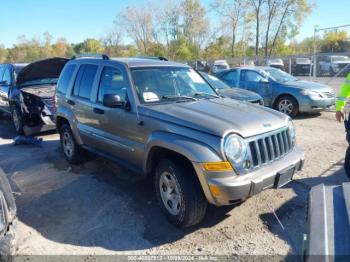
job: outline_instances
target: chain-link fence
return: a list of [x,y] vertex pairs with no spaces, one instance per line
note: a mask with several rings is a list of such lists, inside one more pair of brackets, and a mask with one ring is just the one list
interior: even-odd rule
[[223,61],[226,61],[228,67],[252,66],[269,66],[277,68],[302,79],[318,82],[332,86],[337,91],[344,81],[345,77],[350,73],[350,52],[343,53],[317,53],[316,55],[310,54],[303,54],[297,55],[272,57],[267,59],[262,57],[254,58],[228,58],[219,60],[204,61],[200,60],[188,63],[198,70],[213,73],[213,67],[217,64],[224,65]]

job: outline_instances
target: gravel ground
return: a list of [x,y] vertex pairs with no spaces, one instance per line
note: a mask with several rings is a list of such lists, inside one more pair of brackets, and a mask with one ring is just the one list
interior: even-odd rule
[[[0,165],[9,176],[17,200],[19,224],[14,255],[84,255],[109,254],[178,255],[243,255],[247,254],[266,255],[276,255],[301,254],[303,233],[306,233],[306,207],[308,192],[311,187],[321,183],[338,184],[347,180],[342,168],[346,147],[344,127],[334,121],[334,112],[325,112],[319,115],[303,115],[295,119],[298,145],[305,150],[306,160],[304,170],[296,175],[296,180],[284,188],[267,190],[243,203],[238,206],[221,208],[209,207],[207,216],[202,224],[194,228],[183,230],[177,229],[168,224],[155,202],[152,186],[146,181],[141,181],[133,174],[104,159],[94,159],[81,166],[71,166],[64,160],[59,148],[58,134],[50,133],[41,136],[44,140],[42,147],[22,146],[13,146],[12,140],[15,135],[8,118],[0,116]],[[273,207],[287,230],[283,231],[268,207],[270,203]]]

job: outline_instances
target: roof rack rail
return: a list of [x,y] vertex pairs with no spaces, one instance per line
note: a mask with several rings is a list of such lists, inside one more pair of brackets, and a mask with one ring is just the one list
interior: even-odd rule
[[135,58],[145,59],[158,60],[164,61],[168,61],[168,59],[164,57],[160,56],[136,56]]
[[71,60],[73,60],[81,58],[102,58],[104,60],[110,60],[109,56],[105,54],[78,54],[80,55],[76,55],[71,58]]

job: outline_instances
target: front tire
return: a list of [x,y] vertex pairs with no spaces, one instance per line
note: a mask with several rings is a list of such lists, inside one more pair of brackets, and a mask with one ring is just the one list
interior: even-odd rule
[[83,158],[84,153],[83,151],[78,144],[77,144],[71,129],[68,124],[64,124],[60,129],[60,137],[61,147],[64,155],[67,161],[71,164],[79,164],[83,162],[84,156]]
[[24,133],[24,125],[23,116],[21,112],[20,111],[17,106],[12,106],[11,108],[11,112],[12,120],[14,127],[16,131],[19,135],[23,135]]
[[177,161],[165,159],[160,161],[160,162],[156,168],[155,179],[155,184],[156,192],[159,204],[163,212],[171,223],[176,226],[182,228],[190,227],[199,223],[202,221],[206,213],[207,206],[207,202],[199,183],[195,176],[193,168],[181,161]]
[[276,101],[276,104],[275,109],[282,113],[283,113],[291,117],[295,117],[299,112],[299,106],[297,101],[294,97],[290,96],[283,96]]

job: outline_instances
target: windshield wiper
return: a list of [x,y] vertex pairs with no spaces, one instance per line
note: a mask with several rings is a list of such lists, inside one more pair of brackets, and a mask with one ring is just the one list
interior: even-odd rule
[[194,94],[195,97],[200,97],[200,96],[204,97],[202,96],[216,98],[220,98],[220,96],[213,94],[211,94],[203,92],[199,92]]
[[179,95],[179,96],[174,95],[172,96],[162,96],[162,100],[179,100],[183,99],[184,100],[188,100],[197,101],[197,99],[193,97],[187,96],[183,96]]

